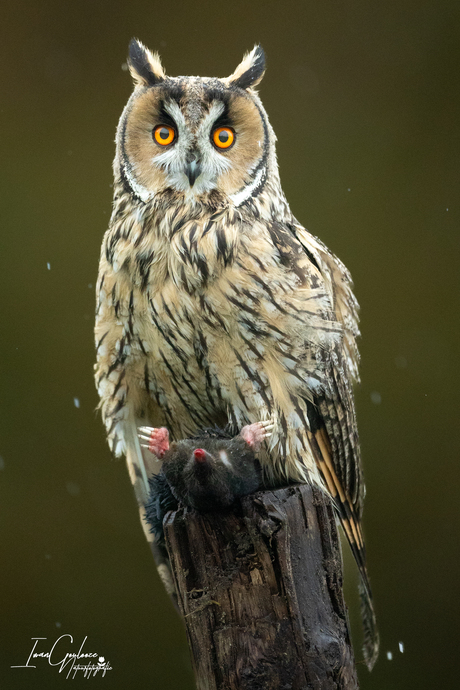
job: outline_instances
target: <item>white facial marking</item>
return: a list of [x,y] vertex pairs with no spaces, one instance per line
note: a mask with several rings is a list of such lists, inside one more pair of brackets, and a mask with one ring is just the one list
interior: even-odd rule
[[203,119],[198,131],[199,132],[198,136],[204,132],[205,136],[209,138],[209,133],[212,125],[223,112],[224,110],[224,104],[219,101],[213,103],[207,115]]
[[181,126],[186,127],[186,122],[183,114],[178,104],[174,101],[168,101],[170,102],[165,102],[164,107],[166,111],[172,117],[175,122],[177,127]]
[[235,207],[237,207],[250,197],[255,189],[259,186],[262,180],[265,170],[263,167],[259,171],[251,184],[245,187],[238,192],[230,196],[230,198],[233,202]]
[[148,190],[147,188],[140,184],[132,173],[131,166],[127,165],[123,165],[123,170],[126,177],[131,188],[134,192],[142,201],[147,202],[153,197],[153,193]]
[[232,468],[232,465],[225,450],[220,450],[219,453],[220,458],[225,466]]

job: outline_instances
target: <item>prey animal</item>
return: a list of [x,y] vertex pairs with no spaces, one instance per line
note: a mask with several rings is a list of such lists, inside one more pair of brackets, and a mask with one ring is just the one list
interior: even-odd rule
[[200,430],[194,437],[169,444],[169,434],[166,428],[154,429],[147,427],[141,427],[140,432],[141,445],[163,461],[161,471],[149,479],[150,494],[146,509],[146,518],[150,525],[156,541],[160,546],[164,546],[163,520],[168,510],[175,510],[180,503],[201,513],[226,510],[232,506],[241,498],[262,488],[262,472],[256,454],[260,449],[263,440],[269,437],[273,425],[269,422],[259,422],[243,428],[239,434],[234,436],[222,429],[214,428]]
[[[358,308],[347,269],[322,242],[307,231],[292,214],[280,183],[275,147],[276,138],[256,89],[265,73],[264,51],[257,45],[227,78],[167,77],[158,56],[133,39],[127,60],[135,88],[120,118],[116,136],[113,213],[102,246],[97,287],[96,336],[96,381],[109,443],[116,457],[125,454],[142,513],[148,496],[148,478],[159,469],[155,457],[139,445],[138,426],[167,427],[173,441],[189,437],[202,427],[231,425],[239,429],[263,419],[274,419],[273,433],[258,453],[265,483],[314,482],[330,494],[360,571],[365,634],[364,656],[370,669],[378,656],[378,637],[367,570],[361,522],[365,495],[352,385],[358,378]],[[293,132],[302,131],[299,114],[293,116]]]

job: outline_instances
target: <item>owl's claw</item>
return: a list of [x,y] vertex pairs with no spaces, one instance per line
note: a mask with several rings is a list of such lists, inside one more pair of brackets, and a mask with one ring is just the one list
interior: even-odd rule
[[147,449],[158,458],[161,460],[169,449],[169,432],[165,427],[155,428],[145,426],[138,429],[138,436],[142,447]]

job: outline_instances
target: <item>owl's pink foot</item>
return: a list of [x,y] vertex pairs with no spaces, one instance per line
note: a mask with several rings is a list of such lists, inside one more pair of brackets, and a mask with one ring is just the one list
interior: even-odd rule
[[142,447],[146,448],[158,458],[161,460],[169,449],[169,431],[164,427],[159,428],[145,427],[139,427],[139,437]]
[[266,420],[268,421],[259,422],[243,427],[240,434],[249,446],[256,452],[259,450],[263,440],[270,436],[274,425],[272,420]]

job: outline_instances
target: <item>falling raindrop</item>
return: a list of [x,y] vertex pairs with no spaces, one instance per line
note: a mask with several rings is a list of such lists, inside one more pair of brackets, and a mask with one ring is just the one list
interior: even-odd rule
[[80,487],[78,483],[71,481],[70,481],[66,483],[66,488],[69,494],[73,496],[78,496],[80,493]]

